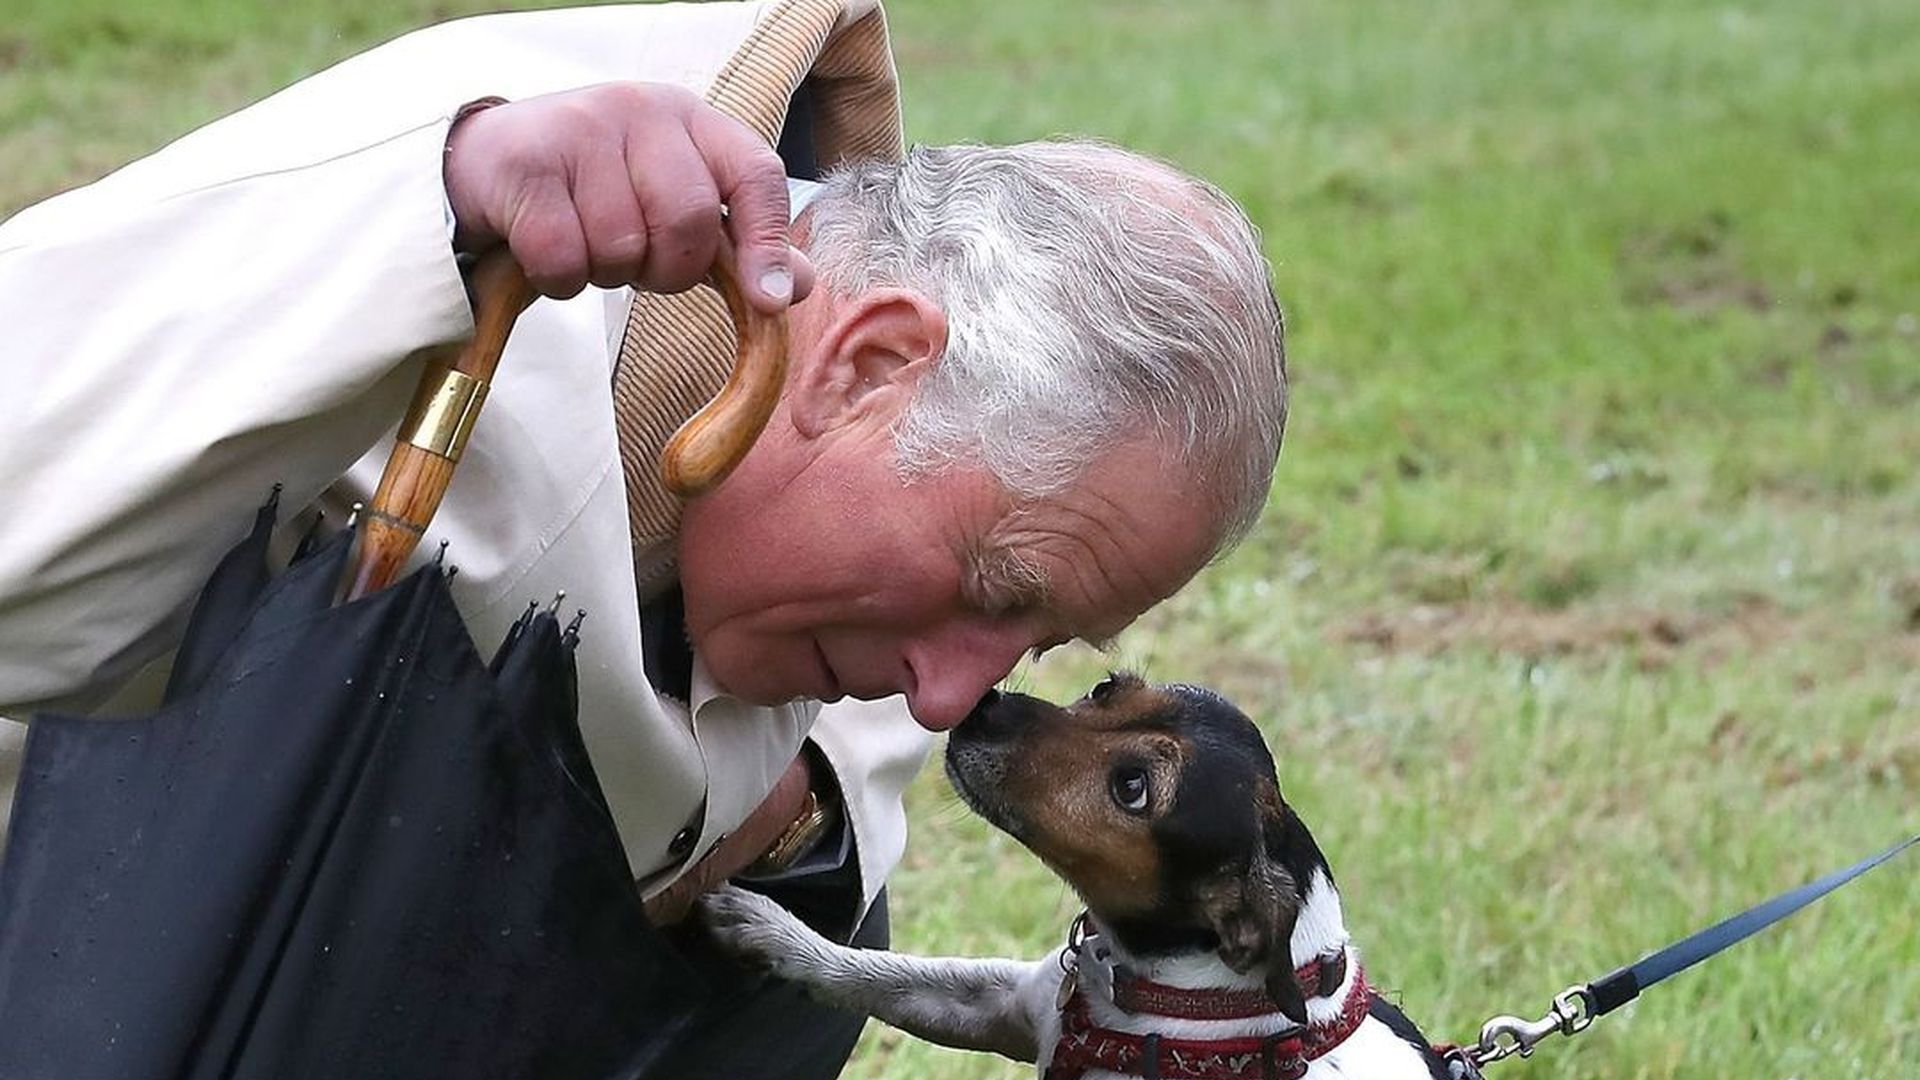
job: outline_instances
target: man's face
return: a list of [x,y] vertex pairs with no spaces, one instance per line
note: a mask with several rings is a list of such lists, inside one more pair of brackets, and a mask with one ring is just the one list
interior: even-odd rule
[[1211,548],[1213,522],[1190,477],[1177,475],[1153,445],[1130,445],[1107,455],[1074,487],[1033,505],[1016,506],[984,471],[961,466],[910,483],[899,479],[885,428],[870,425],[816,443],[757,447],[749,461],[806,453],[805,464],[784,469],[749,469],[686,509],[680,561],[690,635],[710,672],[730,693],[766,705],[804,696],[825,701],[905,694],[917,722],[934,731],[951,727],[1030,650],[1078,638],[1097,642],[1111,637],[1198,572]]

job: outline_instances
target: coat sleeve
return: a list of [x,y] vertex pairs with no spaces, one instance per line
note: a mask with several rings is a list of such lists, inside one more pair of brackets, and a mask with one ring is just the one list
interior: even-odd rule
[[416,374],[410,354],[469,332],[470,316],[450,247],[439,169],[447,121],[438,119],[370,134],[363,143],[310,161],[262,170],[239,161],[184,188],[114,179],[30,209],[0,229],[0,401],[0,488],[12,519],[0,548],[0,712],[87,703],[167,645],[197,586],[274,483],[284,483],[292,506],[309,502],[398,420]]
[[461,103],[491,94],[517,98],[626,77],[701,85],[759,6],[723,4],[677,10],[668,34],[654,4],[510,14],[463,20],[419,31],[355,57],[202,129],[98,182],[30,208],[0,226],[0,504],[9,516],[0,550],[0,714],[92,703],[171,642],[197,585],[276,481],[296,507],[317,495],[399,420],[425,349],[470,333],[470,315],[452,254],[441,168],[447,122]]

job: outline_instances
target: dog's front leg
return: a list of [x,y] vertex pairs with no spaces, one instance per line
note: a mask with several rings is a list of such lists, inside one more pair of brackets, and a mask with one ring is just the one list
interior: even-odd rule
[[925,958],[878,950],[852,949],[826,940],[772,900],[729,885],[702,898],[703,919],[722,946],[740,958],[804,987],[811,997],[831,1006],[872,1016],[920,1038],[954,1048],[995,1052],[1030,1063],[1037,1057],[1041,1017],[1050,1013],[1061,970],[1056,964],[993,959]]

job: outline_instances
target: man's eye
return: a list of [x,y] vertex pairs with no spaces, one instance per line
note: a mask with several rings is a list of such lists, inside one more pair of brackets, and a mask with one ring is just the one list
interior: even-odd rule
[[1047,653],[1068,643],[1068,639],[1056,638],[1041,643],[1030,650],[1030,660],[1037,662],[1044,658]]
[[1135,765],[1117,767],[1110,775],[1109,782],[1110,795],[1117,806],[1130,814],[1139,815],[1146,813],[1151,801],[1149,776],[1145,768]]
[[1036,606],[1032,598],[1014,588],[997,585],[985,585],[976,590],[971,602],[978,611],[992,618],[1010,618],[1023,616],[1035,610]]

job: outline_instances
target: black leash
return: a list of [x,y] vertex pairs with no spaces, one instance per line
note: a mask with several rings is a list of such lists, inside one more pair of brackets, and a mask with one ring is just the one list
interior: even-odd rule
[[1555,1032],[1571,1036],[1585,1030],[1594,1020],[1633,1000],[1643,991],[1787,917],[1920,842],[1917,834],[1878,854],[1775,897],[1586,984],[1568,988],[1555,997],[1547,1015],[1531,1022],[1514,1016],[1496,1016],[1483,1027],[1477,1045],[1450,1049],[1446,1055],[1456,1077],[1477,1077],[1481,1066],[1515,1055],[1528,1056],[1539,1042]]

